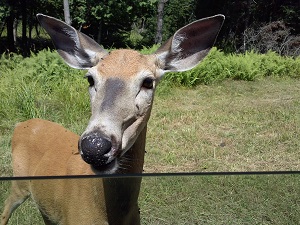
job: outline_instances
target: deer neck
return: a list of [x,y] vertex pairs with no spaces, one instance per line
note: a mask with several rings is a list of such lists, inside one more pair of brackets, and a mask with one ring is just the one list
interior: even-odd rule
[[[109,224],[140,224],[140,220],[138,204],[138,199],[141,183],[142,177],[119,177],[117,178],[104,178],[103,180],[105,199],[106,205]],[[131,149],[126,152],[124,156],[124,161],[120,163],[120,168],[117,173],[124,174],[141,174],[143,170],[144,156],[145,152],[145,148],[146,132],[147,128],[145,127],[142,131],[134,144]]]
[[120,162],[119,170],[115,173],[120,174],[141,174],[143,171],[144,158],[145,150],[146,137],[147,127],[145,127],[141,132],[140,134],[133,145],[125,154],[122,158]]

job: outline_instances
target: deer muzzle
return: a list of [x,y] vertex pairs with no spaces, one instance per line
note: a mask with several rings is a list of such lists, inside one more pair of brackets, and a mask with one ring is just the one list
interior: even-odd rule
[[106,166],[112,162],[115,158],[115,152],[117,152],[113,150],[112,143],[109,139],[106,138],[101,136],[97,133],[93,133],[82,137],[79,143],[79,148],[81,156],[85,162],[92,165],[95,169],[104,170]]

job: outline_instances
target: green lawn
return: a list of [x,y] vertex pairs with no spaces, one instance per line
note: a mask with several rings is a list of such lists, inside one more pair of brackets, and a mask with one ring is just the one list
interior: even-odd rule
[[[300,170],[300,154],[298,150],[300,145],[300,79],[265,79],[253,82],[237,81],[226,81],[219,84],[208,86],[201,86],[191,89],[167,86],[163,84],[155,98],[151,117],[148,125],[147,150],[145,166],[145,172],[168,172],[243,171]],[[11,174],[10,167],[10,141],[11,133],[16,121],[3,121],[7,128],[2,131],[0,140],[1,164],[0,171],[2,176]],[[74,124],[70,123],[64,124],[70,129],[78,133],[83,131],[88,121],[88,117],[80,121],[80,117]],[[50,116],[50,120],[64,123],[63,119]],[[82,118],[85,113],[78,113]],[[64,109],[59,109],[64,112],[70,108]],[[70,113],[76,114],[76,110]],[[51,109],[47,110],[50,115]]]
[[[145,172],[164,172],[249,171],[300,170],[300,155],[299,151],[300,139],[300,111],[300,80],[287,78],[283,79],[272,78],[251,82],[229,80],[209,86],[199,86],[192,89],[173,87],[163,83],[159,89],[155,99],[151,118],[148,125],[147,152],[145,160]],[[204,176],[170,177],[147,177],[143,179],[140,202],[142,220],[143,224],[275,224],[300,224],[300,175],[295,175],[274,175]],[[1,121],[2,126],[0,144],[0,172],[1,176],[11,175],[10,158],[10,139],[15,120]],[[10,224],[41,224],[41,219],[32,202],[28,202],[20,207],[13,216]],[[87,120],[76,120],[76,124],[67,122],[63,119],[59,119],[59,112],[49,119],[62,123],[79,134],[84,128]],[[0,195],[0,211],[8,193],[9,181],[2,181]],[[44,114],[51,114],[51,111]]]
[[227,81],[211,86],[199,86],[193,89],[177,88],[170,88],[161,92],[155,100],[151,118],[149,123],[146,161],[145,166],[145,172],[212,171],[262,171],[285,170],[300,170],[300,116],[300,81],[293,79],[264,79],[256,82],[234,81]]
[[240,175],[238,176],[203,176],[181,177],[160,177],[144,178],[140,198],[141,215],[143,224],[160,225],[192,225],[209,224],[213,225],[232,224],[250,225],[257,224],[268,224],[272,225],[293,224],[300,224],[300,179],[299,175],[265,175],[259,176]]
[[[214,176],[173,176],[165,177],[161,176],[145,177],[144,176],[139,200],[142,224],[149,225],[183,225],[209,224],[213,225],[230,224],[268,224],[272,225],[293,224],[299,224],[300,220],[300,179],[299,175],[244,175],[230,176],[226,175]],[[36,225],[43,224],[42,219],[32,201],[27,201],[16,210],[11,219],[9,224],[14,225],[22,225],[27,224]],[[2,181],[0,184],[1,190],[0,199],[7,195],[7,189],[9,182]],[[0,210],[4,201],[0,200]],[[78,183],[82,180],[78,178]]]

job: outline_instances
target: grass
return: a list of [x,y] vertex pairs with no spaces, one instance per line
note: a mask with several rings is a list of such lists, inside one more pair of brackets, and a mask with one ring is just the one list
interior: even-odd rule
[[[300,182],[299,175],[240,175],[236,176],[186,176],[182,177],[178,176],[165,177],[161,176],[147,177],[143,178],[141,191],[139,201],[141,212],[142,224],[149,225],[184,225],[209,224],[213,225],[230,224],[276,224],[299,224],[300,220]],[[33,201],[26,201],[13,215],[9,224],[18,225],[28,224],[35,225],[43,224],[42,219],[35,207]],[[7,190],[9,182],[1,181],[0,184],[1,189],[0,198],[8,194]],[[3,201],[1,199],[0,204],[0,208],[2,208]]]
[[142,224],[154,224],[159,225],[184,224],[188,225],[195,224],[212,224],[216,225],[229,224],[299,224],[300,218],[299,176],[290,175],[246,176],[209,176],[187,177],[162,177],[144,178],[143,181],[140,205],[141,207]]
[[300,102],[300,81],[293,79],[264,79],[256,82],[234,81],[227,81],[213,86],[200,86],[194,89],[180,88],[172,88],[172,94],[160,94],[155,100],[151,118],[149,123],[146,161],[145,166],[145,172],[205,171],[247,171],[300,170],[299,142],[300,128],[300,116],[299,112]]
[[[34,203],[32,200],[27,200],[15,211],[9,221],[9,225],[25,225],[23,224],[38,225],[43,224],[42,216],[41,216]],[[1,212],[2,214],[4,203],[4,202],[9,193],[10,187],[10,181],[1,180],[0,183],[0,191],[1,189],[0,198],[0,206]]]
[[[300,79],[285,76],[261,77],[252,81],[227,80],[209,85],[202,85],[191,88],[179,87],[170,84],[172,74],[168,74],[158,89],[148,127],[148,132],[145,162],[145,172],[202,172],[217,171],[221,172],[246,171],[300,170],[300,154],[298,150],[300,143],[300,99]],[[300,224],[300,183],[299,174],[294,175],[242,176],[230,176],[144,177],[140,198],[142,224],[293,224]],[[70,69],[61,62],[56,55],[43,50],[38,56],[25,59],[14,57],[0,60],[0,176],[12,176],[10,140],[14,125],[18,122],[34,117],[39,117],[60,123],[69,129],[79,134],[84,130],[90,115],[90,110],[87,89],[88,83],[82,78],[84,73]],[[38,213],[33,202],[28,201],[19,208],[12,217],[10,224],[41,224],[41,217]],[[0,211],[8,194],[10,182],[2,180],[0,184]]]
[[[145,166],[145,172],[171,172],[228,171],[247,171],[300,170],[300,153],[295,150],[300,148],[300,116],[299,112],[300,102],[300,80],[287,78],[283,79],[265,79],[253,82],[237,81],[226,81],[216,85],[208,86],[201,86],[191,89],[170,86],[165,84],[159,89],[155,99],[151,118],[148,125],[147,150]],[[48,114],[50,120],[62,123],[70,129],[78,133],[83,131],[87,123],[89,115],[88,98],[84,104],[78,96],[86,90],[86,86],[81,90],[72,85],[71,90],[79,89],[69,96],[61,96],[64,102],[59,102],[51,97],[54,103],[45,102],[40,105],[46,113],[40,117],[45,118]],[[22,120],[17,117],[12,120],[2,120],[1,124],[2,128],[0,143],[1,158],[2,162],[0,169],[2,176],[11,174],[10,167],[10,137],[15,123]],[[22,109],[24,116],[24,111],[28,110],[28,115],[40,115],[36,112],[31,112],[32,107],[24,107]],[[83,111],[77,111],[72,107],[81,107]],[[61,118],[62,114],[71,115],[65,119]],[[30,98],[30,90],[28,95],[22,98]],[[48,108],[44,109],[48,104]]]
[[[213,86],[201,86],[191,89],[170,86],[163,83],[157,94],[148,128],[147,150],[145,166],[145,172],[232,171],[291,170],[299,170],[300,161],[299,148],[299,117],[300,81],[293,79],[264,79],[256,82],[228,81]],[[278,224],[297,224],[300,220],[300,182],[299,175],[245,176],[200,176],[178,177],[147,177],[143,179],[140,201],[142,224]],[[41,218],[32,202],[28,201],[13,216],[10,224],[41,224]],[[1,136],[1,174],[11,175],[10,164],[10,132]],[[0,203],[0,209],[8,192],[9,182],[2,181]]]

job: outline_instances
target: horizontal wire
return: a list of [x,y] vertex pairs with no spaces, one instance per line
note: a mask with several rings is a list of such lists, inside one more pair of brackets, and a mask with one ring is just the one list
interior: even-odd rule
[[15,176],[7,177],[0,177],[0,181],[25,180],[45,180],[54,179],[52,180],[61,179],[76,179],[99,178],[118,178],[141,177],[176,177],[199,176],[241,176],[248,175],[246,176],[253,175],[283,175],[300,174],[300,171],[248,171],[246,172],[187,172],[165,173],[152,173],[130,174],[112,174],[90,175],[74,175],[52,176],[35,176],[13,177]]

